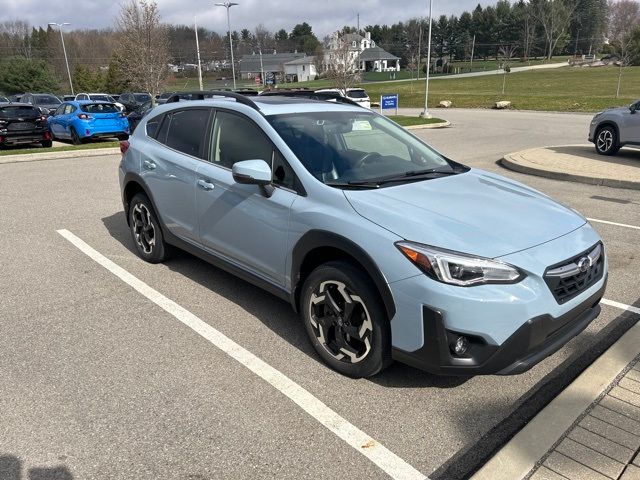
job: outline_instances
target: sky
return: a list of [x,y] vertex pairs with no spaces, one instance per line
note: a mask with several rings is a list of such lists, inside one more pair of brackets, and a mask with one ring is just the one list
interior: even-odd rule
[[[372,24],[391,24],[414,17],[428,15],[429,0],[234,0],[240,5],[230,8],[232,30],[251,29],[261,22],[268,29],[274,31],[284,28],[289,32],[295,24],[305,21],[310,24],[319,38],[345,25],[357,26],[357,13],[360,13],[360,27]],[[72,29],[87,28],[101,28],[113,26],[121,1],[101,0],[0,0],[0,21],[20,19],[28,21],[31,25],[46,27],[48,22],[69,22]],[[221,33],[227,32],[225,8],[213,6],[216,0],[156,0],[163,22],[175,24],[192,24],[196,14],[198,25]],[[479,3],[483,5],[495,4],[495,0],[433,0],[433,14],[435,18],[442,14],[459,14],[465,10],[472,10]]]

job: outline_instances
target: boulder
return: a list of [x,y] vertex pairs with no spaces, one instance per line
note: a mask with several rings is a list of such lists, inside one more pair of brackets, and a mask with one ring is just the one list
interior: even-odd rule
[[511,102],[509,101],[496,101],[495,104],[494,108],[499,109],[506,109],[510,108],[511,104]]
[[452,106],[452,102],[448,100],[444,100],[439,102],[439,107],[444,108],[449,108]]

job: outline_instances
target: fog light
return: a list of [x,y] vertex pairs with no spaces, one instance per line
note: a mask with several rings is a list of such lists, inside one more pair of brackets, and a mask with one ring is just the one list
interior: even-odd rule
[[469,341],[466,337],[462,336],[459,336],[456,340],[454,344],[453,349],[454,353],[459,356],[464,355],[467,351],[469,347]]

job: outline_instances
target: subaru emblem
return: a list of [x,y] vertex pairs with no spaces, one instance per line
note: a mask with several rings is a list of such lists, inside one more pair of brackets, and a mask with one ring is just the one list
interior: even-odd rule
[[591,262],[589,258],[585,256],[585,257],[580,258],[580,259],[577,264],[579,270],[583,273],[587,271],[591,266]]

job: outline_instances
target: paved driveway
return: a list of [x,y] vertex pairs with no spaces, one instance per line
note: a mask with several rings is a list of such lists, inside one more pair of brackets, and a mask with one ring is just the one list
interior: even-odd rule
[[[0,478],[95,478],[133,479],[308,478],[389,478],[381,469],[325,427],[288,397],[79,250],[56,231],[65,228],[105,258],[266,362],[353,426],[357,427],[423,474],[442,479],[462,478],[636,320],[631,315],[604,305],[602,314],[586,331],[553,356],[519,377],[440,378],[397,364],[373,379],[356,381],[342,377],[321,365],[308,342],[302,325],[286,303],[185,253],[162,265],[148,265],[135,256],[122,211],[117,180],[118,155],[0,165],[0,266],[2,270],[0,309]],[[529,177],[501,169],[495,162],[505,153],[527,147],[584,141],[589,117],[581,115],[455,110],[440,113],[456,125],[451,129],[418,131],[420,135],[453,159],[523,181],[582,211],[590,218],[639,226],[640,193]],[[607,244],[611,267],[607,299],[639,305],[638,281],[640,230],[594,222]]]

